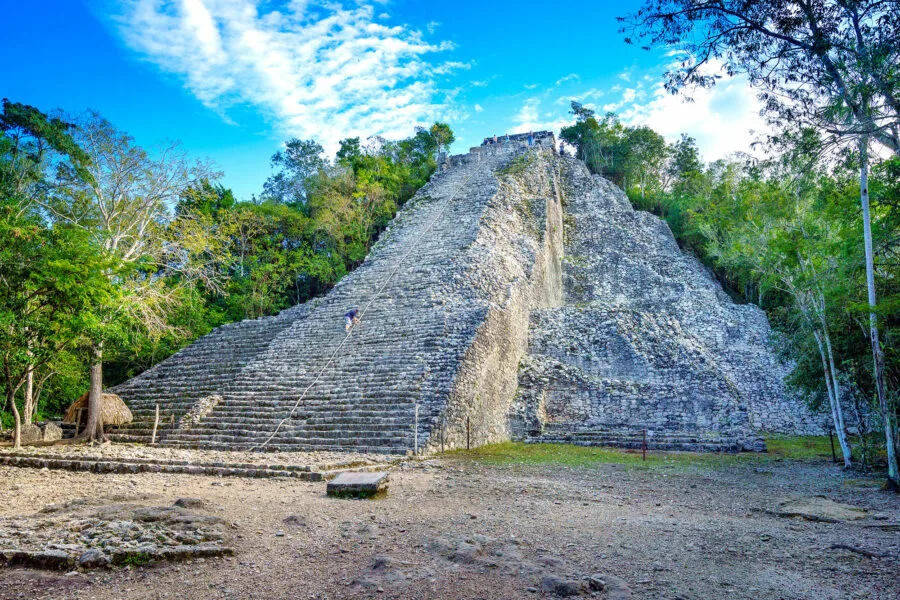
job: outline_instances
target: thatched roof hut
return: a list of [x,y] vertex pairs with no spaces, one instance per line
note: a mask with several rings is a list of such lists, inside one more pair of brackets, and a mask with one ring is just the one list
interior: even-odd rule
[[[132,422],[133,416],[130,410],[124,402],[118,395],[109,393],[102,393],[102,409],[101,414],[104,425],[108,425],[119,426],[128,424]],[[64,423],[82,425],[85,421],[87,412],[89,392],[85,392],[82,396],[77,399],[69,408],[63,420]],[[83,412],[79,411],[84,408]],[[78,418],[82,415],[81,419]]]

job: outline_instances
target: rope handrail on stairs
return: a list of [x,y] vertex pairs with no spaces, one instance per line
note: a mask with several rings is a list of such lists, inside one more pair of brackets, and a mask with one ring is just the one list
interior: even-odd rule
[[[470,173],[462,183],[458,185],[451,195],[443,202],[438,212],[424,230],[420,233],[397,263],[381,286],[373,295],[359,314],[360,325],[367,311],[378,298],[398,271],[406,259],[418,245],[422,239],[433,227],[441,217],[446,209],[457,196],[459,192],[470,180],[474,173]],[[259,444],[250,447],[251,451],[266,447],[280,430],[284,423],[292,417],[306,395],[318,382],[326,370],[333,362],[338,353],[352,335],[358,325],[353,325],[318,373],[315,379],[304,390],[295,403],[288,416],[281,419],[275,429],[266,440]]]

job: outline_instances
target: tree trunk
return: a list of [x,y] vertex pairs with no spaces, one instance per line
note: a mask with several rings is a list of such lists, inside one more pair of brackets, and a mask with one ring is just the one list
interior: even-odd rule
[[834,427],[838,438],[842,453],[845,468],[852,466],[851,450],[846,437],[846,433],[843,427],[843,421],[840,400],[839,389],[835,389],[833,385],[834,380],[831,375],[828,360],[822,340],[822,336],[816,329],[813,333],[818,346],[822,362],[825,381],[831,409]]
[[22,419],[25,424],[32,424],[35,410],[34,393],[34,372],[32,367],[29,367],[26,374],[26,379],[24,391],[24,398]]
[[888,463],[888,476],[894,486],[900,486],[900,474],[898,467],[897,451],[894,439],[894,414],[884,381],[884,357],[880,346],[877,315],[875,311],[877,302],[874,278],[874,262],[868,187],[868,139],[864,135],[860,140],[860,194],[863,222],[867,287],[869,307],[870,339],[873,356],[875,381],[880,410],[883,415]]
[[825,326],[823,317],[823,334],[832,380],[832,384],[835,391],[835,395],[837,411],[837,415],[840,425],[842,431],[846,432],[846,427],[844,418],[843,409],[841,402],[840,384],[837,378],[837,370],[835,364],[833,353],[833,349],[827,327]]
[[93,348],[92,364],[90,370],[90,386],[88,402],[88,417],[87,424],[81,436],[91,440],[100,441],[105,439],[103,428],[102,411],[102,346],[98,345]]
[[15,402],[16,387],[8,384],[7,387],[7,403],[14,417],[14,449],[19,450],[21,447],[21,417]]

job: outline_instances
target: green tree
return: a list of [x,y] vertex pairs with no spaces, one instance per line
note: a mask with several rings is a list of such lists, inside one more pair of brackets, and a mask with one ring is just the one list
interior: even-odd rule
[[182,296],[170,285],[173,280],[164,276],[177,271],[179,285],[191,285],[195,282],[211,283],[210,273],[189,247],[173,243],[167,236],[166,225],[171,219],[171,207],[203,181],[213,179],[217,176],[208,165],[190,160],[177,145],[167,146],[155,157],[136,145],[131,137],[117,129],[96,113],[88,113],[79,121],[74,138],[90,159],[87,178],[70,178],[61,190],[42,205],[55,225],[84,230],[109,266],[103,273],[117,291],[116,302],[102,306],[91,333],[91,368],[88,419],[85,435],[96,439],[103,436],[100,406],[103,381],[102,370],[105,349],[118,344],[127,344],[128,330],[133,327],[142,327],[156,335],[170,328],[166,315],[177,309]]
[[862,212],[867,295],[870,318],[869,330],[877,392],[885,424],[890,482],[900,489],[900,463],[895,435],[897,406],[893,404],[883,379],[884,359],[879,333],[873,245],[868,192],[868,146],[873,140],[900,157],[900,54],[900,2],[876,0],[833,1],[829,0],[765,1],[733,0],[719,1],[649,0],[636,13],[623,18],[623,31],[657,46],[676,47],[684,52],[681,67],[667,72],[668,87],[674,91],[691,85],[714,86],[716,76],[704,69],[712,59],[721,60],[728,74],[744,73],[759,91],[770,119],[780,126],[805,125],[815,127],[831,136],[831,143],[838,144],[849,138],[859,151],[859,193]]
[[449,148],[455,140],[455,136],[452,130],[448,124],[440,122],[435,122],[429,130],[429,133],[439,151],[449,151]]
[[104,280],[98,280],[97,274],[105,265],[84,233],[66,225],[52,227],[41,209],[52,196],[59,193],[58,173],[76,177],[88,177],[89,158],[77,145],[71,136],[72,126],[60,119],[52,119],[33,107],[4,100],[0,124],[0,326],[4,334],[0,337],[5,404],[13,415],[15,424],[14,443],[18,448],[22,421],[16,402],[16,393],[24,386],[23,405],[27,424],[36,409],[34,374],[49,365],[63,351],[72,349],[82,332],[91,325],[94,308],[107,300],[110,292]]
[[648,127],[627,128],[623,144],[625,148],[624,169],[627,181],[639,188],[641,203],[645,202],[647,191],[656,192],[662,191],[663,183],[663,172],[667,166],[670,150],[663,137]]
[[626,129],[615,114],[609,112],[602,120],[598,121],[594,112],[574,100],[571,104],[571,113],[576,117],[576,124],[561,129],[560,137],[568,143],[576,148],[576,157],[584,161],[593,172],[600,174],[622,187],[626,187],[625,181],[626,143]]
[[328,169],[329,163],[325,157],[323,147],[314,140],[302,140],[295,137],[286,142],[285,148],[273,155],[271,161],[272,167],[278,170],[268,178],[264,185],[263,198],[269,201],[302,205],[307,202],[312,178]]

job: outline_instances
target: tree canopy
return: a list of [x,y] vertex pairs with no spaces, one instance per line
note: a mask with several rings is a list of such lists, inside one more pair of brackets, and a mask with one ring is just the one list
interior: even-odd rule
[[35,107],[4,101],[0,122],[0,316],[4,401],[0,424],[29,422],[44,415],[57,415],[89,387],[99,392],[101,385],[113,385],[157,363],[221,323],[273,314],[322,294],[365,259],[370,247],[397,211],[425,183],[436,168],[437,153],[453,142],[453,131],[444,123],[414,130],[409,138],[395,141],[377,138],[344,140],[335,157],[329,159],[316,141],[291,139],[272,158],[273,171],[257,198],[242,202],[217,181],[221,174],[208,164],[191,158],[176,144],[146,150],[98,114],[48,116]]

